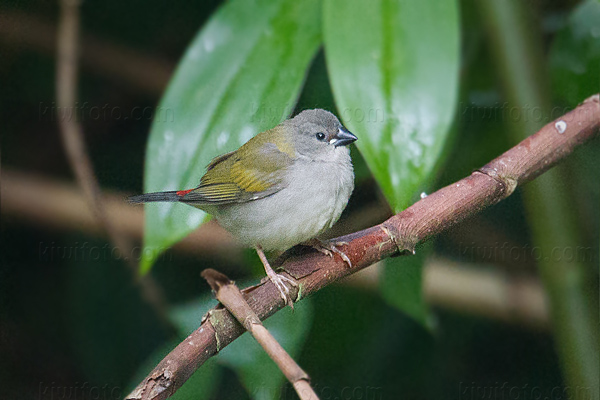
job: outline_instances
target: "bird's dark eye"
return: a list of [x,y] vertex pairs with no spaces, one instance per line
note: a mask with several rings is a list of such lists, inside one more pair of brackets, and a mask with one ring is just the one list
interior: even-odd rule
[[319,132],[317,133],[316,134],[316,138],[320,141],[326,140],[325,139],[326,135],[324,133],[320,132]]

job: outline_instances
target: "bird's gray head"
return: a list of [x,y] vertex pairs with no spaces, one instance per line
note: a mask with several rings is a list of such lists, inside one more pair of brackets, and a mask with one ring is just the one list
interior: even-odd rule
[[294,131],[293,138],[296,152],[302,156],[308,157],[314,160],[328,161],[338,153],[348,153],[347,145],[357,140],[356,136],[349,132],[340,122],[334,114],[322,109],[312,109],[303,111],[290,120],[286,121],[286,125]]

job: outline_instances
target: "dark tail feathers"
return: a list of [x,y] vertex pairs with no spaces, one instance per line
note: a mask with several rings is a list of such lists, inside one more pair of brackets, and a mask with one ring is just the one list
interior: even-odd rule
[[169,191],[165,192],[159,192],[143,194],[129,197],[128,200],[131,203],[161,202],[175,202],[179,201],[181,197],[177,193],[177,191]]

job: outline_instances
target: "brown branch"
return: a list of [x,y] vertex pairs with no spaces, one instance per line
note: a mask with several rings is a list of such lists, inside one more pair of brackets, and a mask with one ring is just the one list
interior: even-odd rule
[[[434,305],[459,312],[490,318],[537,329],[548,327],[548,316],[542,289],[537,280],[527,280],[521,277],[514,277],[496,270],[483,270],[447,260],[426,259],[424,269],[424,292],[426,300]],[[81,192],[71,184],[18,171],[3,169],[1,179],[1,212],[3,217],[9,220],[17,220],[54,229],[83,231],[91,234],[100,235],[104,233],[86,204]],[[202,225],[174,246],[173,250],[205,256],[209,255],[228,263],[238,263],[242,261],[241,248],[226,231],[213,221]],[[107,215],[115,229],[134,240],[141,241],[143,234],[143,208],[133,207],[124,201],[126,194],[102,193],[103,202],[106,206]],[[344,280],[342,283],[372,290],[377,290],[379,279],[376,268],[368,268]],[[382,211],[373,205],[360,210],[358,217],[354,212],[348,218],[350,224],[359,228],[382,221]],[[137,259],[143,251],[137,246],[131,256]],[[491,246],[502,241],[485,238]]]
[[[207,269],[202,272],[202,277],[206,279],[214,293],[216,297],[242,326],[255,338],[269,356],[277,365],[291,384],[292,384],[300,399],[304,400],[313,399],[318,400],[318,397],[309,384],[309,377],[292,358],[263,325],[259,318],[252,310],[244,298],[242,293],[236,285],[223,274],[213,269]],[[208,318],[211,318],[210,313]]]
[[[558,163],[573,151],[575,147],[597,136],[600,125],[600,96],[596,94],[572,111],[546,126],[471,175],[430,195],[379,225],[338,239],[349,244],[341,247],[353,263],[351,268],[339,257],[331,258],[316,252],[289,256],[280,269],[299,281],[297,298],[301,299],[346,276],[354,273],[382,259],[401,253],[412,253],[417,245],[509,196],[518,185],[528,182]],[[226,310],[212,309],[211,314],[219,313],[219,325],[207,320],[183,342],[168,354],[126,399],[165,399],[177,390],[200,365],[242,334],[244,330]],[[275,287],[269,280],[244,294],[248,303],[262,321],[284,307],[284,303]]]
[[[547,328],[548,318],[542,290],[537,280],[527,280],[521,277],[513,277],[495,270],[480,270],[461,263],[437,259],[427,259],[424,268],[424,293],[427,301],[438,306],[456,311],[535,328]],[[104,233],[87,206],[79,190],[71,184],[12,170],[2,169],[1,212],[3,217],[55,229],[76,230],[98,235]],[[174,246],[174,251],[213,256],[230,263],[241,263],[241,248],[223,228],[213,221],[202,225]],[[104,193],[102,197],[106,207],[107,214],[116,230],[140,242],[143,236],[143,212],[141,208],[131,206],[124,201],[128,195]],[[346,284],[371,290],[377,290],[379,279],[376,268],[368,268],[342,281]],[[132,257],[139,257],[143,251],[136,247]],[[378,213],[374,213],[372,219],[379,219]],[[348,217],[354,224],[354,213]],[[497,242],[492,240],[490,246]]]
[[[116,247],[117,252],[121,254],[133,271],[136,280],[140,287],[142,296],[148,303],[154,307],[159,317],[165,324],[169,323],[166,316],[162,292],[157,284],[149,276],[139,279],[138,264],[133,258],[124,256],[132,253],[132,246],[128,239],[118,231],[114,229],[107,217],[100,195],[100,188],[93,170],[92,164],[88,156],[83,139],[83,131],[81,125],[72,117],[63,116],[59,115],[59,124],[62,141],[71,167],[75,174],[78,183],[91,210],[99,223],[107,233],[111,241]],[[80,16],[79,12],[80,0],[61,0],[60,5],[61,13],[58,34],[58,51],[56,67],[56,84],[58,108],[62,110],[74,110],[77,96],[78,54],[78,41],[80,22]]]

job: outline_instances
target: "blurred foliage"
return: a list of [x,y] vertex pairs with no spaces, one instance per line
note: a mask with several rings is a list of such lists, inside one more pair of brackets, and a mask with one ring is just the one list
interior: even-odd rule
[[[371,9],[355,2],[229,1],[180,1],[176,5],[153,1],[82,3],[83,31],[116,46],[151,55],[179,66],[161,101],[118,80],[83,69],[80,80],[80,101],[92,105],[118,107],[125,115],[135,107],[172,107],[176,112],[171,136],[165,122],[106,117],[84,121],[86,140],[102,187],[137,193],[142,190],[143,150],[147,143],[145,190],[173,189],[194,186],[211,156],[233,149],[251,135],[304,108],[322,107],[336,112],[359,136],[360,153],[352,148],[357,187],[344,217],[353,216],[369,206],[403,208],[427,192],[459,179],[510,147],[505,133],[513,115],[506,105],[475,0],[461,0],[459,8],[452,2],[376,1]],[[468,263],[489,263],[474,252],[465,252],[471,246],[498,246],[506,241],[524,249],[530,239],[519,192],[514,196],[442,236],[428,249],[417,249],[417,256],[391,259],[381,278],[381,291],[335,286],[321,291],[294,312],[283,310],[266,323],[311,376],[313,385],[322,398],[366,399],[389,398],[487,398],[491,390],[507,398],[512,387],[524,396],[567,397],[550,333],[462,316],[437,308],[429,309],[422,297],[421,260],[431,253]],[[102,250],[108,243],[81,233],[62,233],[51,227],[24,225],[18,217],[3,214],[0,290],[0,399],[57,399],[62,390],[88,384],[77,399],[96,398],[89,388],[107,388],[102,398],[119,399],[198,322],[211,301],[208,286],[198,277],[202,268],[215,267],[237,280],[263,276],[253,254],[235,263],[209,257],[192,257],[169,250],[158,258],[150,274],[162,285],[176,330],[163,325],[143,299],[123,263]],[[70,179],[72,175],[64,159],[54,114],[54,56],[9,34],[0,40],[0,59],[3,168],[16,168]],[[598,1],[550,0],[526,3],[538,24],[531,28],[544,37],[543,53],[552,79],[554,106],[572,107],[599,88]],[[175,396],[179,399],[222,398],[294,398],[293,391],[249,337],[243,337],[201,368]],[[593,251],[586,265],[598,275],[600,192],[597,185],[599,148],[597,140],[565,162],[573,174],[560,190],[573,190],[583,245]],[[148,207],[147,234],[147,245],[165,247],[183,237],[205,218],[190,207],[168,209]],[[346,119],[344,107],[371,108],[380,103],[402,117],[384,130]],[[57,5],[53,2],[6,1],[0,8],[56,24]],[[534,274],[535,257],[523,260],[498,259],[493,265],[520,276]],[[348,74],[361,65],[369,72],[367,77],[349,79]],[[382,58],[384,42],[395,49],[391,58]],[[597,278],[588,290],[597,297]],[[383,74],[390,85],[379,88]],[[401,183],[391,186],[393,173]],[[421,150],[424,158],[409,158]],[[389,35],[381,44],[378,35]],[[416,100],[429,98],[429,105]]]
[[591,95],[598,92],[600,84],[600,0],[587,0],[578,5],[570,15],[565,26],[558,32],[552,46],[549,60],[551,65],[553,88],[557,98],[570,106],[574,106]]

